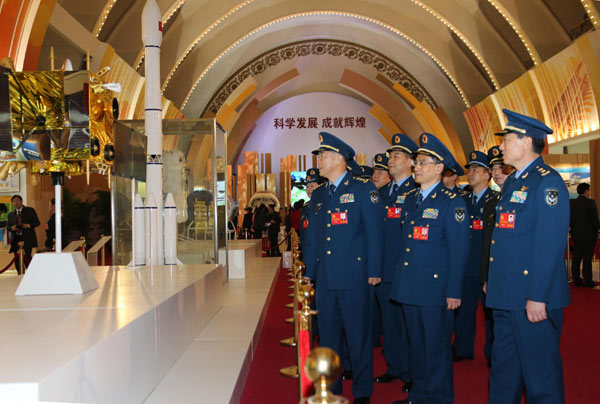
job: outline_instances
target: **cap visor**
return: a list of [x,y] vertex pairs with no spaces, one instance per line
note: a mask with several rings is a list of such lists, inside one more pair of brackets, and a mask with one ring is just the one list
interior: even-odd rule
[[494,134],[496,136],[505,136],[506,134],[513,133],[517,133],[513,131],[508,129],[504,129],[506,130],[503,130]]
[[476,161],[472,161],[463,166],[468,169],[471,165],[478,165],[487,169],[488,167],[488,166],[482,163]]

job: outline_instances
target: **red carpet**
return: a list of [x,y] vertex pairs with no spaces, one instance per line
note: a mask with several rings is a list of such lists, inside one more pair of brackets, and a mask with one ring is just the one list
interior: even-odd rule
[[[295,349],[280,345],[279,340],[293,335],[292,326],[283,321],[291,315],[291,310],[283,306],[290,301],[286,269],[281,270],[279,274],[257,349],[241,400],[242,404],[287,403],[298,403],[298,380],[279,376],[279,368],[295,364]],[[597,346],[600,342],[600,323],[598,322],[600,310],[600,291],[571,287],[572,304],[565,310],[562,345],[566,399],[567,404],[590,404],[599,402],[596,381],[600,372],[600,362],[595,357]],[[475,360],[456,363],[454,369],[455,404],[482,404],[487,402],[488,380],[488,370],[483,354],[483,318],[480,310],[478,318],[478,329]],[[401,382],[396,381],[388,384],[375,384],[375,391],[370,401],[374,404],[389,404],[406,396],[400,392]],[[385,363],[379,349],[374,349],[375,375],[385,372]],[[351,382],[344,382],[344,395],[351,400]]]

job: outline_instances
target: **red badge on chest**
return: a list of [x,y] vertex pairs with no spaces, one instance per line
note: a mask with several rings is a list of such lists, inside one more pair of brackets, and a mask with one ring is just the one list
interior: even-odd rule
[[347,212],[335,212],[331,214],[331,224],[334,225],[348,224],[348,219]]
[[415,226],[413,230],[413,238],[417,240],[428,240],[428,232],[429,228],[427,227]]
[[303,227],[305,230],[308,226],[308,221],[309,220],[305,219],[303,221]]
[[401,207],[388,207],[387,210],[387,218],[400,218],[402,209]]
[[502,213],[500,214],[499,223],[499,228],[508,229],[514,229],[516,216],[514,213]]
[[472,222],[472,226],[473,230],[482,230],[483,228],[483,220],[473,220]]

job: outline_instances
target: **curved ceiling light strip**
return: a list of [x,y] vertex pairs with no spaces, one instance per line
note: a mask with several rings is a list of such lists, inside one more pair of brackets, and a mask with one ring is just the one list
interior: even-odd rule
[[177,1],[169,8],[165,14],[162,19],[163,21],[163,25],[165,25],[169,20],[184,4],[186,0],[179,0],[177,3]]
[[108,0],[105,5],[100,15],[100,16],[95,25],[92,32],[95,37],[98,38],[100,34],[104,24],[110,13],[110,12],[114,6],[116,4],[117,0]]
[[283,21],[301,17],[319,15],[330,15],[348,17],[365,21],[378,25],[392,32],[408,41],[426,54],[436,63],[453,85],[458,92],[466,107],[470,108],[471,105],[461,87],[454,77],[437,57],[430,51],[422,45],[404,33],[394,27],[375,19],[361,15],[346,12],[330,11],[315,11],[311,12],[305,12],[293,14],[270,21],[249,32],[230,45],[215,58],[211,62],[202,72],[186,96],[180,108],[181,111],[185,107],[196,87],[202,79],[217,62],[239,44],[260,31],[268,27]]
[[[162,23],[164,27],[173,15],[183,6],[186,0],[180,0],[173,3],[173,4],[162,17]],[[141,66],[144,59],[145,53],[144,54],[145,48],[142,48],[139,53],[134,64],[135,70],[139,70]]]
[[521,28],[512,15],[507,11],[505,7],[501,5],[499,1],[491,0],[487,0],[501,15],[507,22],[517,35],[525,47],[535,66],[540,63],[541,59],[538,54],[531,41]]
[[594,29],[598,28],[599,18],[598,11],[591,1],[589,0],[580,0],[589,18],[593,25]]
[[466,37],[453,24],[432,8],[428,6],[422,2],[418,0],[410,0],[412,3],[417,5],[427,11],[439,21],[441,22],[455,34],[464,44],[471,52],[478,61],[485,71],[485,72],[492,83],[495,90],[498,90],[500,87],[498,82],[496,78],[489,65],[487,64],[482,56]]
[[[165,89],[175,72],[184,60],[192,51],[205,36],[213,29],[229,17],[242,8],[254,2],[256,0],[245,0],[229,10],[218,19],[216,20],[198,36],[186,50],[183,54],[177,61],[174,66],[169,72],[162,86],[163,93]],[[139,65],[135,68],[138,69]]]

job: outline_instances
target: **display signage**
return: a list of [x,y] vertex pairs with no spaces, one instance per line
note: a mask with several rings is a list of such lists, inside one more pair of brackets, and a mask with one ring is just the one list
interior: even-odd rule
[[363,116],[347,116],[345,117],[327,117],[320,119],[316,117],[277,117],[273,119],[273,127],[276,129],[323,129],[346,128],[366,128],[366,118]]

